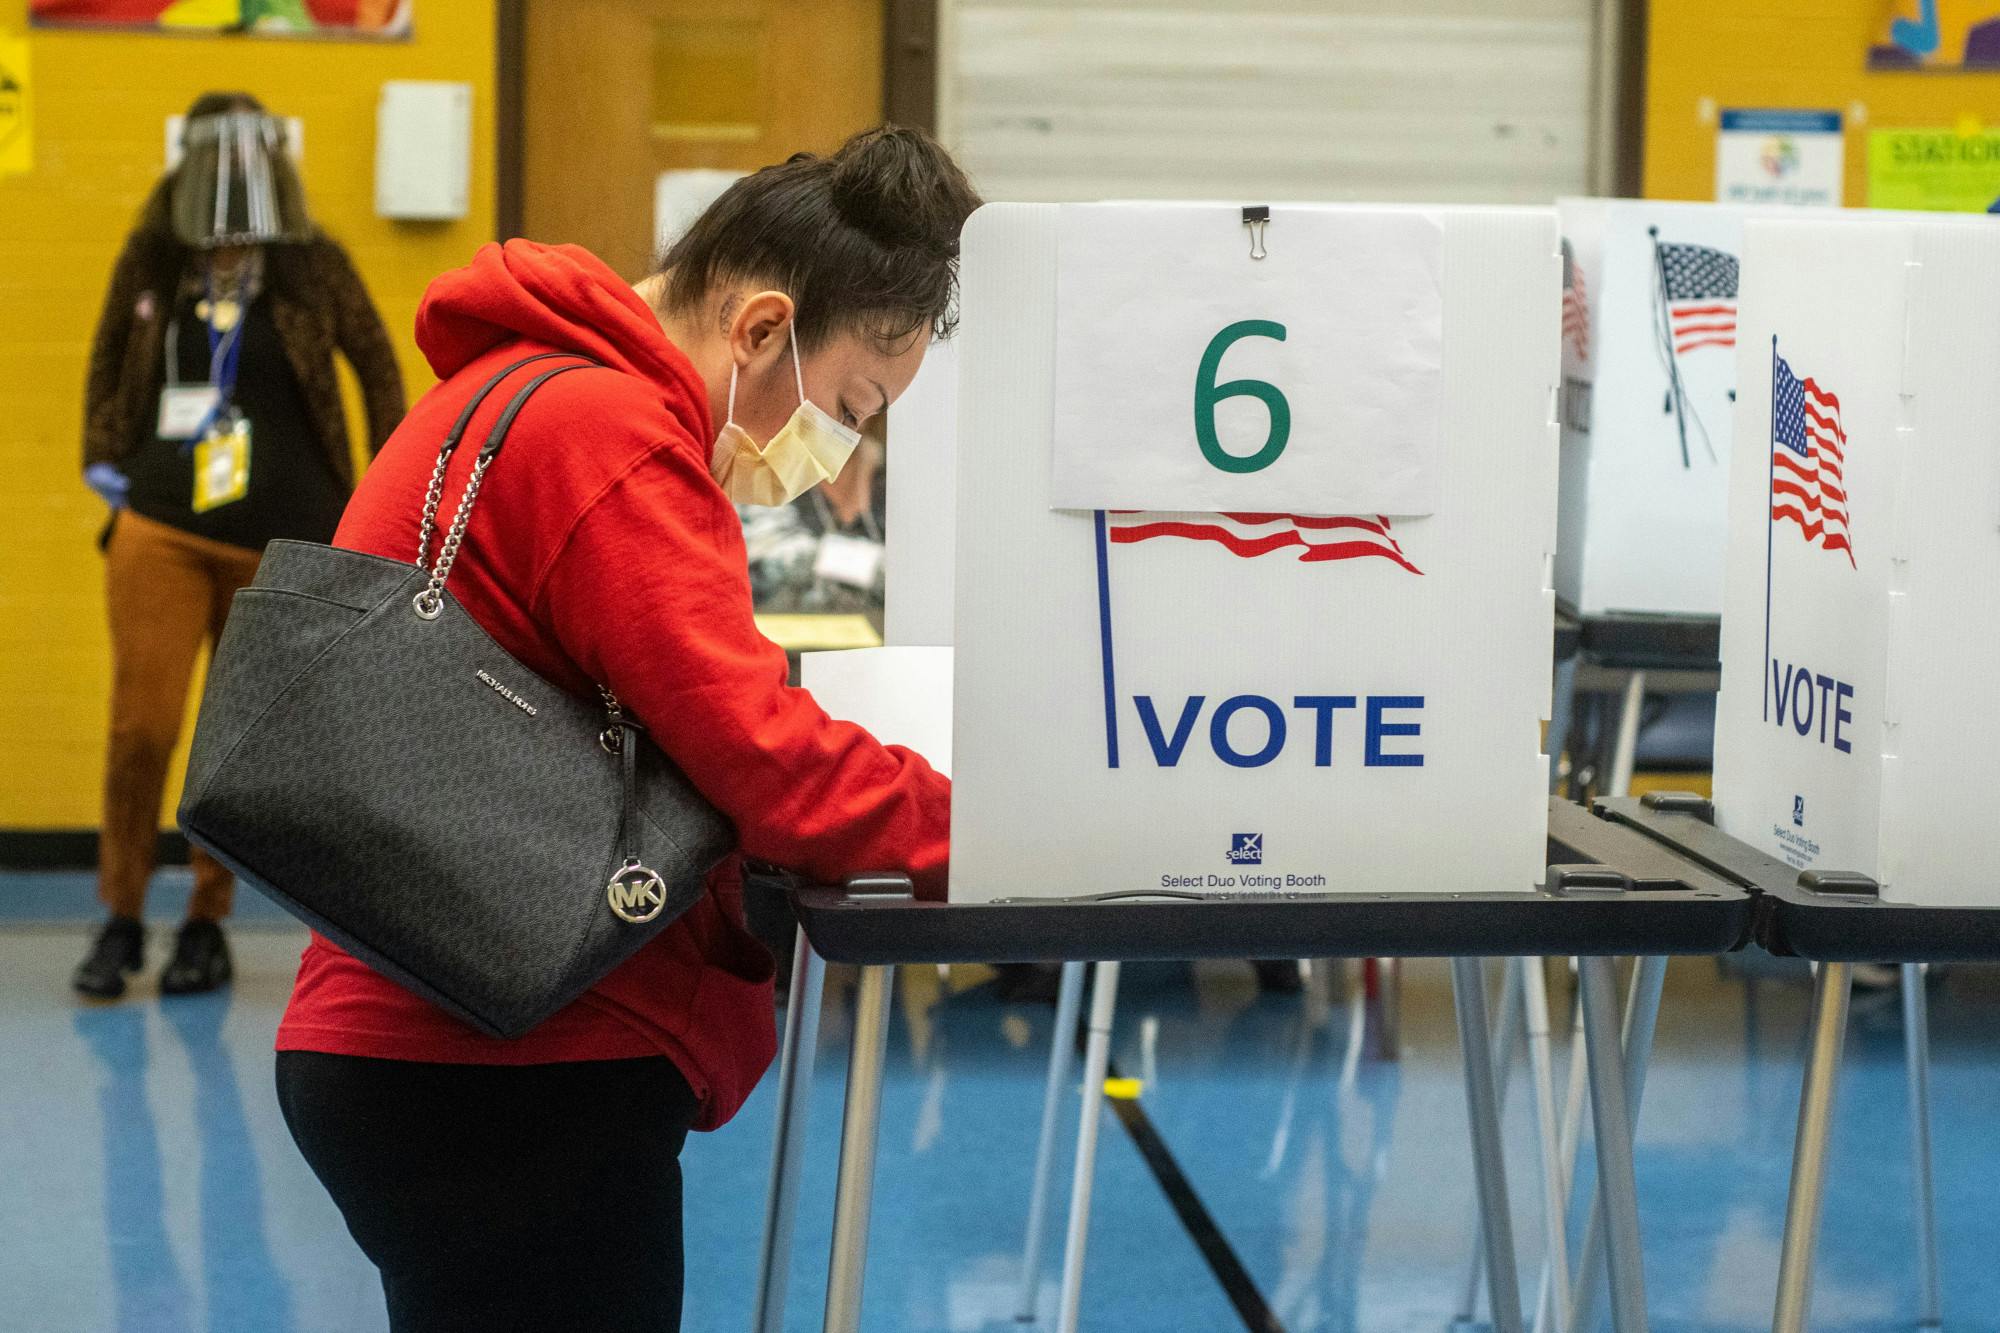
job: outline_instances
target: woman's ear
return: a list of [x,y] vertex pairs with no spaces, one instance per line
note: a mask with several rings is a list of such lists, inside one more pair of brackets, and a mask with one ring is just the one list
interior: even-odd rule
[[764,290],[751,295],[727,297],[723,312],[731,354],[736,365],[746,371],[768,365],[786,351],[795,311],[794,303],[788,295],[774,290]]

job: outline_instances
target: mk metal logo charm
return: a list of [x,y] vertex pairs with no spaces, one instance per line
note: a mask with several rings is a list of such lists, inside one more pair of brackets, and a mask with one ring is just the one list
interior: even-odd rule
[[657,917],[665,906],[665,884],[656,873],[635,860],[628,859],[625,864],[608,882],[607,895],[611,910],[622,920],[631,924],[644,924]]

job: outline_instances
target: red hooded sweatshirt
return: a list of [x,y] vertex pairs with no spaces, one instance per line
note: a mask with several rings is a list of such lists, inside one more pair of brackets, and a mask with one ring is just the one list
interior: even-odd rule
[[[587,251],[517,241],[483,247],[472,264],[432,283],[418,316],[417,341],[442,382],[414,407],[359,485],[335,537],[337,546],[413,561],[425,492],[442,437],[479,385],[516,360],[545,351],[577,352],[604,365],[551,379],[524,408],[484,483],[449,587],[472,616],[515,658],[557,686],[589,698],[596,682],[611,689],[709,800],[734,822],[741,852],[831,882],[862,868],[906,869],[925,893],[941,892],[947,859],[949,783],[918,756],[828,717],[804,691],[788,687],[785,654],[756,631],[739,518],[706,467],[713,433],[703,382],[633,290]],[[278,1048],[427,1062],[511,1065],[667,1055],[703,1102],[701,1129],[724,1123],[745,1100],[775,1051],[770,957],[742,926],[740,862],[730,858],[692,909],[574,1003],[522,1037],[506,1041],[481,1034],[314,935],[277,1037]],[[448,523],[487,427],[543,362],[519,372],[480,408],[448,474],[440,520]]]

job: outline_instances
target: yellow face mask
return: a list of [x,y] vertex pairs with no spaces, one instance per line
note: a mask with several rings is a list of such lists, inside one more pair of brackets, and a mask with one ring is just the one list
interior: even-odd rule
[[716,441],[710,464],[711,474],[734,503],[766,506],[785,506],[817,485],[836,478],[860,441],[860,432],[846,427],[806,398],[796,340],[788,334],[800,403],[784,427],[760,446],[733,418],[737,371],[732,365],[728,418]]

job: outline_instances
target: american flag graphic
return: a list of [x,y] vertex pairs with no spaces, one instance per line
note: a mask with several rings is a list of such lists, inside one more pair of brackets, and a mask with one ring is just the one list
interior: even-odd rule
[[1148,511],[1111,511],[1107,515],[1107,537],[1113,544],[1131,544],[1157,539],[1184,539],[1218,543],[1238,557],[1253,558],[1277,551],[1295,551],[1299,562],[1314,563],[1370,558],[1385,559],[1413,574],[1423,573],[1405,555],[1384,516],[1306,516],[1271,513],[1183,513]]
[[1853,568],[1855,564],[1849,532],[1844,468],[1847,439],[1841,421],[1839,399],[1809,376],[1801,380],[1783,357],[1774,355],[1772,401],[1771,521],[1787,520],[1797,525],[1810,545],[1845,553]]
[[1562,248],[1564,281],[1562,309],[1562,334],[1571,344],[1580,359],[1588,360],[1590,343],[1589,297],[1584,272],[1577,262],[1569,242],[1563,241]]
[[1697,244],[1656,243],[1674,355],[1711,347],[1732,348],[1735,343],[1739,264],[1735,257],[1717,249]]

